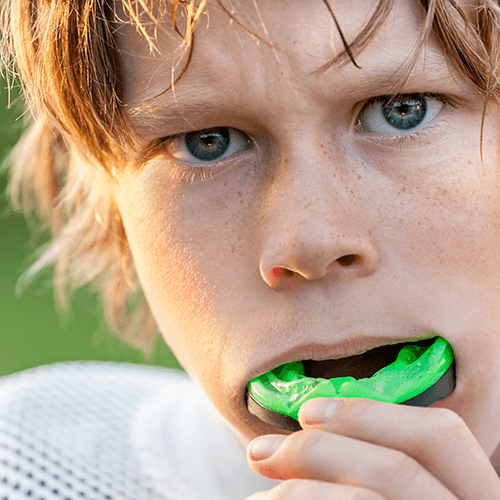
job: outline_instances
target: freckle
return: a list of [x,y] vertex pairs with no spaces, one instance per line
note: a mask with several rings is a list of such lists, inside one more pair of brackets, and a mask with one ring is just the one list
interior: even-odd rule
[[242,194],[240,190],[238,193],[238,197],[239,195],[241,198]]
[[406,192],[406,188],[404,186],[401,190],[403,193]]
[[359,181],[361,178],[361,177],[359,174],[357,178]]
[[227,186],[228,182],[228,180],[227,180],[224,182],[224,186]]

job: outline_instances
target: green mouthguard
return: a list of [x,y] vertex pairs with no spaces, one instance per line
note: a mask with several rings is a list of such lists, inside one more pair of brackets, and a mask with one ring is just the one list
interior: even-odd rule
[[298,420],[298,412],[303,403],[310,399],[322,397],[335,398],[365,398],[392,403],[403,403],[431,388],[450,368],[454,360],[454,353],[450,344],[443,337],[437,337],[433,344],[428,347],[412,344],[403,346],[395,361],[378,371],[370,377],[357,380],[353,377],[338,377],[329,379],[305,377],[304,367],[301,361],[287,363],[251,380],[247,386],[248,395],[261,406],[272,411]]

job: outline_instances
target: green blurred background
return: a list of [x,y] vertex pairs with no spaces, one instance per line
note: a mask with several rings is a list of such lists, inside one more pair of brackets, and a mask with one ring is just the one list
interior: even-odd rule
[[[0,173],[0,377],[29,368],[49,363],[79,360],[94,360],[156,365],[182,369],[173,354],[161,338],[157,339],[154,355],[146,362],[141,353],[124,344],[114,335],[109,332],[103,319],[102,308],[97,298],[87,287],[76,292],[71,303],[71,314],[66,318],[57,311],[52,285],[52,268],[48,269],[32,282],[21,296],[16,296],[15,289],[18,278],[33,262],[33,251],[48,240],[48,233],[36,239],[32,238],[23,216],[13,212],[8,203],[5,191],[7,183],[6,173]],[[0,78],[0,161],[3,161],[22,131],[23,102],[15,88],[11,92],[11,106],[8,110],[8,93],[6,80]]]

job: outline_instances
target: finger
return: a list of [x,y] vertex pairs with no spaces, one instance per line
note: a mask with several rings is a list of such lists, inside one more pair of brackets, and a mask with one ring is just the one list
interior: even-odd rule
[[264,492],[259,492],[254,494],[249,497],[248,497],[244,500],[265,500],[266,491],[262,491]]
[[336,484],[313,480],[293,479],[282,482],[277,486],[266,492],[261,492],[253,495],[245,500],[347,500],[387,500],[386,498],[373,491],[363,488],[340,484]]
[[[278,449],[270,457],[251,462],[251,445],[249,449],[249,464],[257,473],[273,479],[286,480],[295,478],[302,479],[311,479],[368,489],[390,500],[458,500],[451,492],[428,471],[412,458],[399,451],[317,429],[311,429],[296,432],[285,437]],[[262,436],[251,442],[253,444],[273,436]]]
[[411,456],[459,498],[469,499],[478,498],[500,497],[500,481],[491,463],[477,440],[461,417],[449,409],[432,407],[427,408],[392,404],[366,399],[341,399],[342,403],[329,419],[316,425],[307,423],[307,414],[320,413],[331,400],[330,398],[318,398],[307,402],[299,410],[299,420],[304,429],[319,429],[399,451]]

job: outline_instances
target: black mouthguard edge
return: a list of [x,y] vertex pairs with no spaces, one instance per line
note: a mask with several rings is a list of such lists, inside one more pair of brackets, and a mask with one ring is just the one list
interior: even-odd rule
[[[451,366],[441,378],[432,386],[420,394],[400,404],[414,406],[427,407],[451,394],[455,388],[456,380],[455,359]],[[247,405],[249,412],[263,421],[275,427],[292,432],[303,430],[298,421],[291,417],[274,411],[264,406],[254,399],[247,391]]]

